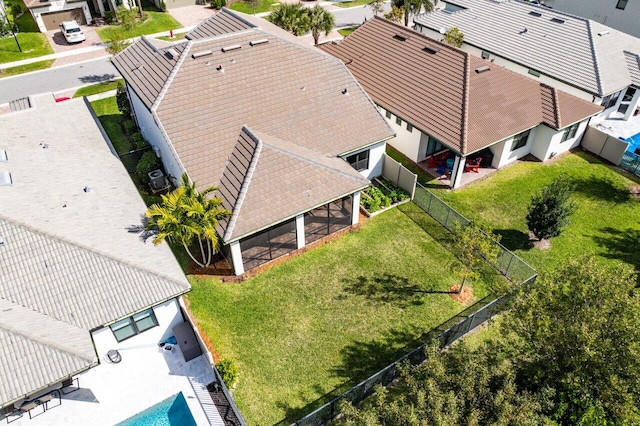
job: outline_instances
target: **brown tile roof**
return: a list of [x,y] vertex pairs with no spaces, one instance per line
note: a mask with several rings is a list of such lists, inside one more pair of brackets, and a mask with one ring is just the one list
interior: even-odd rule
[[197,40],[225,34],[230,34],[247,29],[257,27],[228,9],[224,8],[198,25],[185,36],[189,40]]
[[[224,186],[224,196],[230,206],[239,200],[240,171],[229,171],[230,164],[247,169],[246,161],[240,161],[239,155],[253,155],[250,137],[238,137],[244,125],[252,129],[252,133],[269,142],[260,156],[253,176],[231,232],[227,237],[233,239],[320,205],[363,187],[366,181],[343,160],[338,157],[392,137],[394,133],[364,91],[341,62],[319,50],[300,46],[255,28],[211,38],[187,42],[174,70],[167,73],[164,60],[155,59],[139,71],[153,81],[160,75],[167,75],[164,88],[152,93],[157,93],[149,108],[156,114],[186,171],[199,188],[211,185]],[[147,55],[153,56],[152,48],[147,43],[138,42],[117,56],[114,62],[129,84],[138,94],[150,91],[143,75],[136,75],[121,66],[125,63],[132,64],[131,56],[145,49]],[[288,145],[289,154],[272,147]],[[306,150],[303,156],[297,158],[294,149]],[[308,162],[313,157],[315,166]]]
[[112,62],[144,103],[149,109],[157,99],[168,78],[178,61],[180,55],[187,45],[187,41],[163,48],[158,48],[148,37],[142,36],[140,41],[132,44],[120,54],[113,57]]
[[421,130],[435,137],[462,154],[472,153],[541,123],[560,128],[597,113],[601,108],[567,94],[555,94],[538,82],[455,48],[428,38],[419,33],[385,19],[374,18],[339,43],[325,44],[320,48],[342,60],[376,103],[391,111]]

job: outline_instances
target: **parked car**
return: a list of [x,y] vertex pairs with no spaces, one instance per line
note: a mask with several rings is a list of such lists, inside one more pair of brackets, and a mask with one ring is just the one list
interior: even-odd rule
[[72,43],[81,42],[85,40],[86,38],[82,30],[76,20],[70,21],[65,21],[60,24],[60,28],[65,38],[68,43]]

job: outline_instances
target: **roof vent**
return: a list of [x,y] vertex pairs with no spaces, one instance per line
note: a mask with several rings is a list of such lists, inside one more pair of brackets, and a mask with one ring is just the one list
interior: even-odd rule
[[346,87],[341,93],[344,95],[348,96],[349,94],[348,90]]
[[541,17],[543,15],[539,12],[535,11],[531,11],[530,10],[529,15],[537,17]]
[[250,46],[254,46],[262,44],[268,43],[269,40],[265,38],[264,39],[260,39],[252,41],[249,42]]
[[11,186],[13,183],[12,177],[10,172],[6,171],[0,171],[0,186]]
[[210,50],[205,50],[203,51],[195,52],[192,54],[192,58],[195,59],[206,56],[211,55],[212,55],[213,52]]
[[425,53],[433,54],[437,53],[440,49],[438,48],[427,46],[422,49]]
[[0,149],[0,162],[7,162],[8,160],[8,158],[6,150],[2,149]]
[[0,246],[3,246],[5,243],[4,239],[2,235],[0,235]]
[[133,71],[138,70],[143,68],[143,64],[141,63],[136,63],[133,69],[132,69]]
[[550,20],[553,22],[561,24],[566,22],[565,21],[565,20],[559,18],[555,18],[555,17]]
[[398,33],[396,34],[395,34],[393,38],[403,42],[407,40],[410,37],[407,35]]
[[479,74],[482,73],[486,72],[490,70],[490,67],[488,66],[483,66],[476,69],[475,68],[475,72]]
[[49,148],[49,144],[43,143],[38,144],[44,149],[48,149]]
[[173,59],[178,56],[178,54],[176,50],[172,48],[170,48],[165,52],[165,56],[169,59]]
[[236,50],[241,48],[241,45],[239,44],[235,44],[237,45],[226,46],[228,47],[223,47],[221,50],[226,53],[226,52]]
[[92,189],[90,185],[89,187],[88,185],[84,187],[83,190],[86,194],[87,193],[91,192]]
[[226,72],[225,71],[222,65],[219,65],[216,69],[222,73]]
[[600,32],[599,31],[598,36],[602,36],[606,35],[610,33],[608,30],[605,30]]
[[517,34],[524,34],[528,32],[528,28],[527,27],[523,27],[525,28]]

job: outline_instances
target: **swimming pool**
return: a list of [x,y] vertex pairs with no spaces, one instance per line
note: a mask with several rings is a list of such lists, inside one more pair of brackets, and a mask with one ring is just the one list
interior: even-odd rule
[[630,144],[627,150],[629,152],[635,152],[636,148],[640,148],[640,133],[637,134],[626,139],[625,141],[630,143]]
[[150,407],[144,411],[137,414],[122,422],[115,426],[197,426],[189,409],[186,400],[181,392],[161,402]]

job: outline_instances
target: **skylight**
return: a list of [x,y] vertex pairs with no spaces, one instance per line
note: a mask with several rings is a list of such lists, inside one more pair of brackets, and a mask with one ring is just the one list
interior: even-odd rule
[[535,11],[530,11],[529,14],[530,15],[537,17],[541,17],[543,15],[539,12]]
[[397,33],[399,34],[395,34],[393,38],[403,42],[407,40],[409,37],[408,35]]
[[561,24],[566,22],[562,19],[558,18],[552,18],[551,21],[556,23],[560,23]]
[[12,179],[11,173],[7,171],[0,171],[0,186],[11,186],[13,182]]

